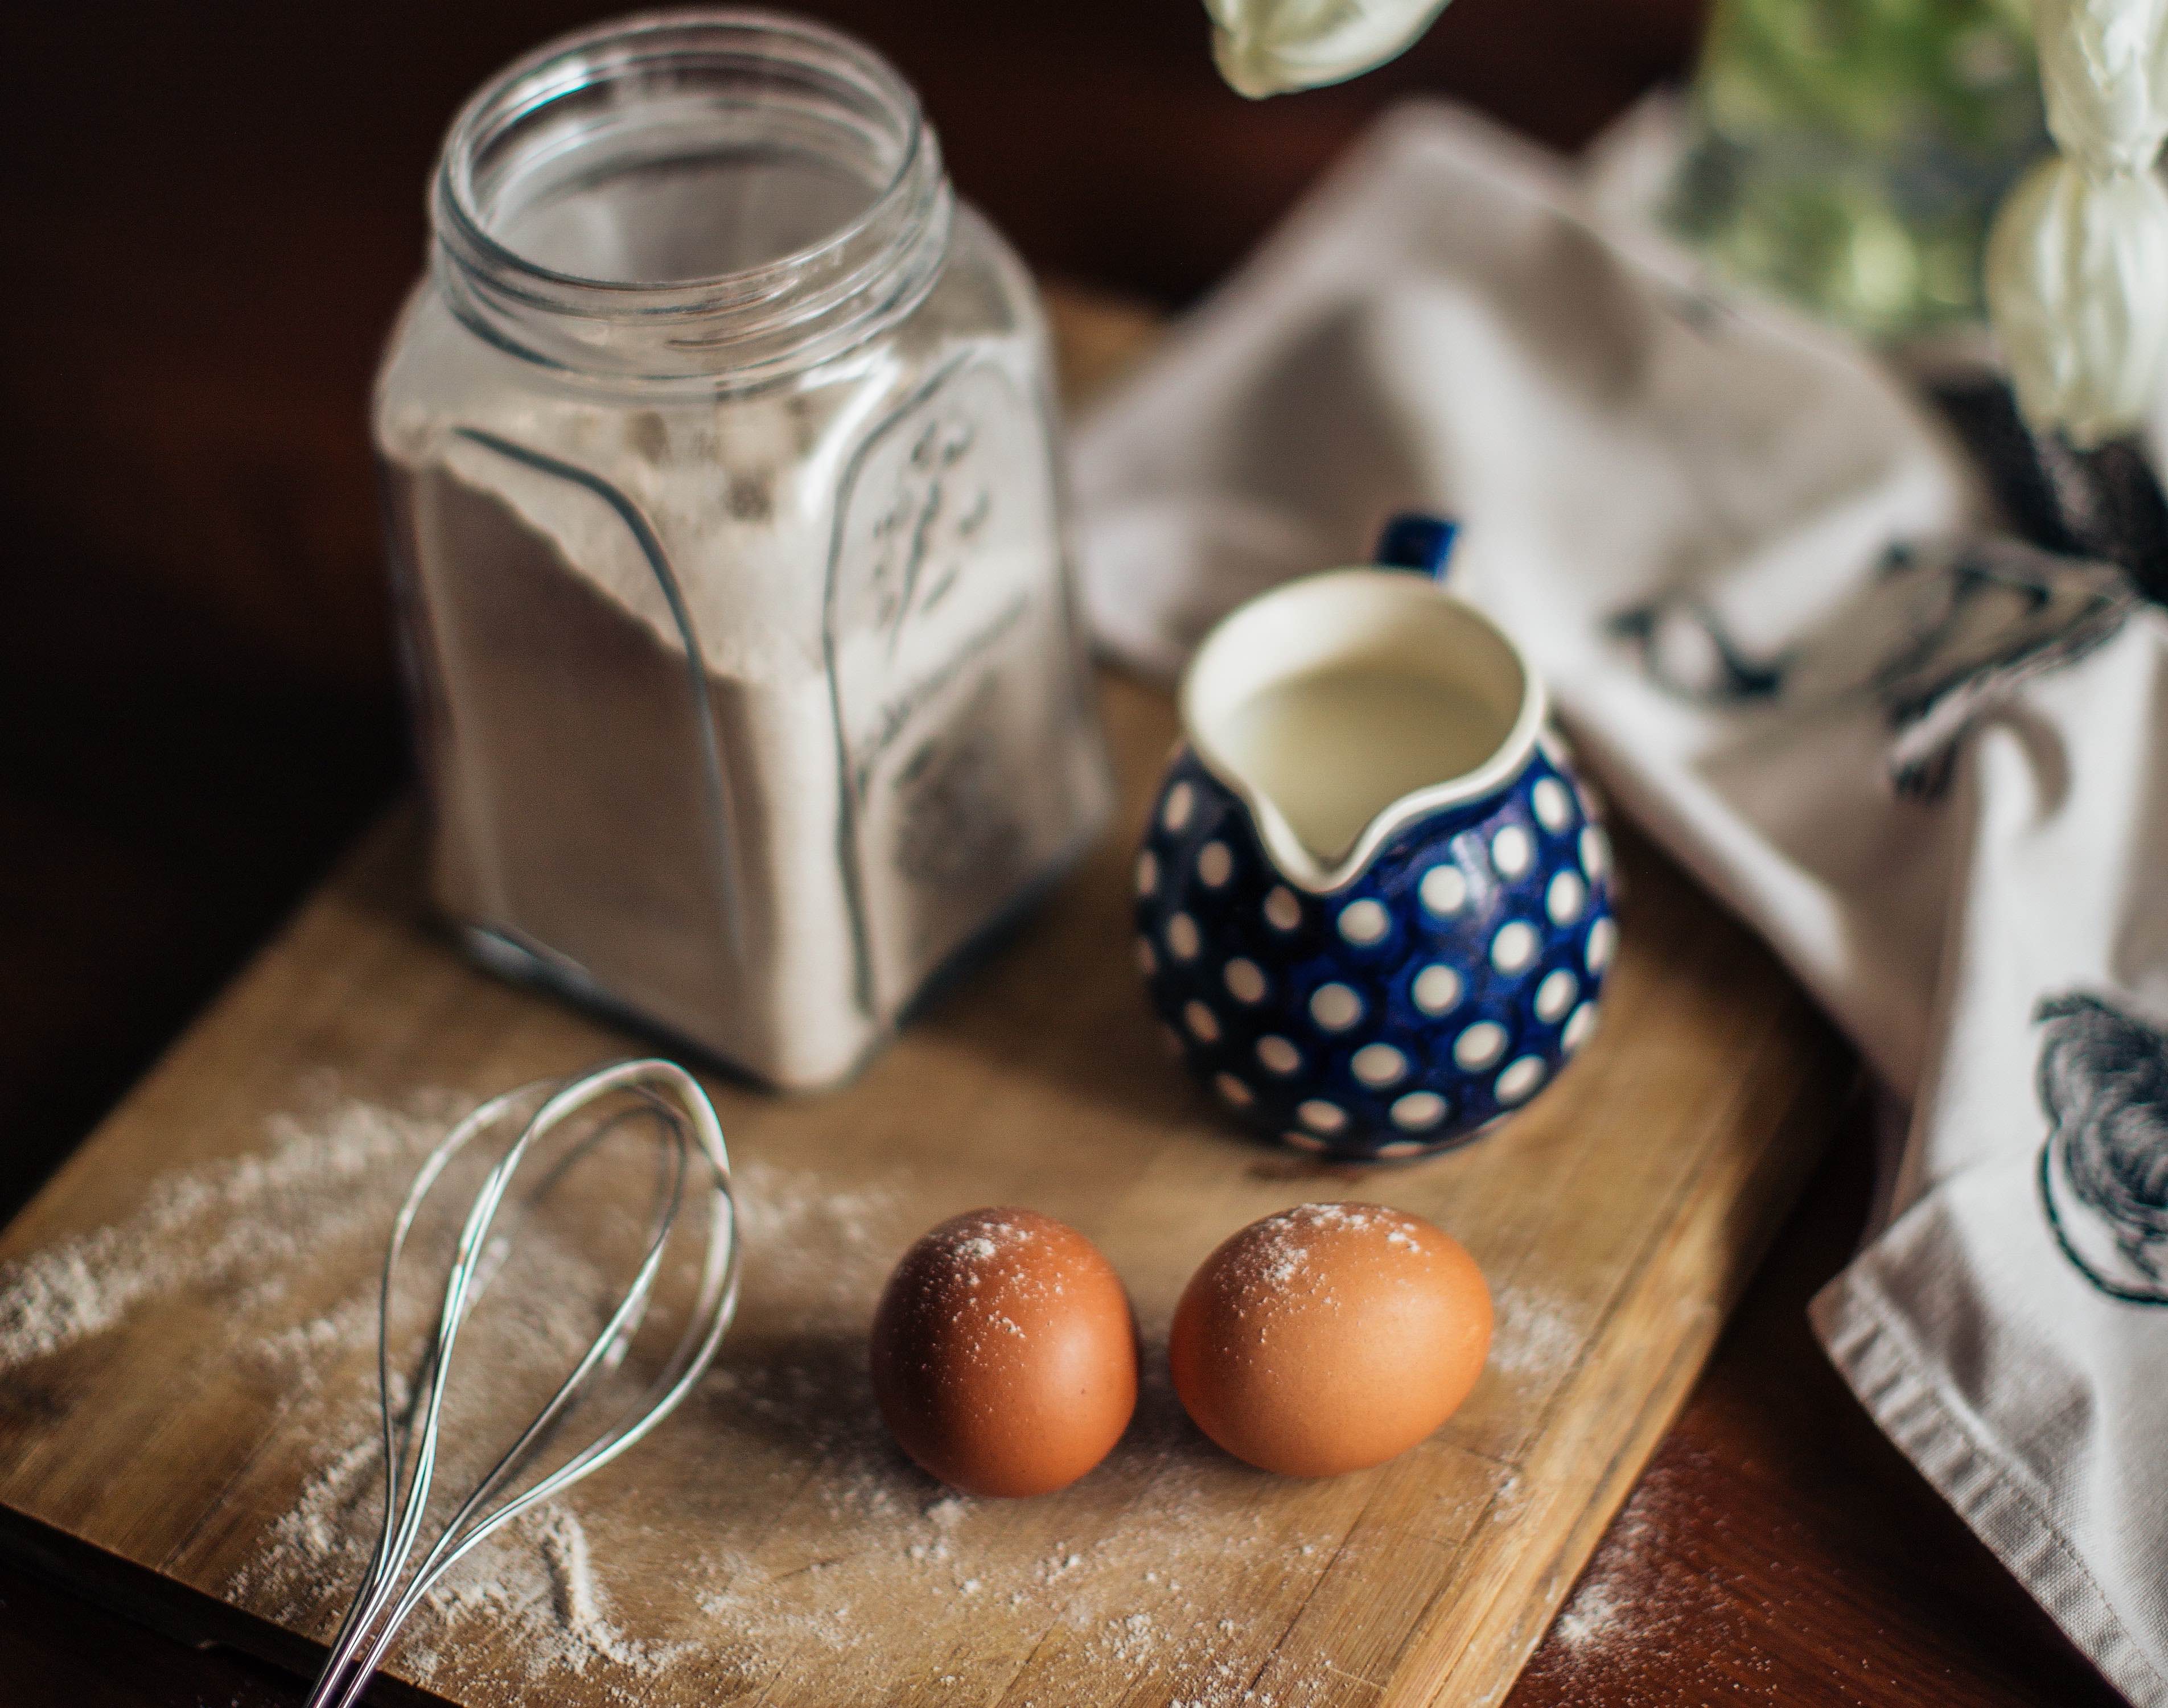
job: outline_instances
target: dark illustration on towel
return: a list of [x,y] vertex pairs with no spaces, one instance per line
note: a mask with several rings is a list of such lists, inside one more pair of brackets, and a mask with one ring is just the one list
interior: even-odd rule
[[1611,628],[1640,647],[1645,671],[1666,690],[1711,704],[1775,703],[1800,713],[1834,710],[1864,699],[1880,704],[1889,723],[1889,772],[1900,792],[1932,798],[1945,788],[1962,734],[2028,680],[2086,657],[2116,634],[2138,600],[2127,576],[2112,563],[2054,554],[2011,538],[1992,537],[1892,549],[1874,576],[1805,638],[1767,657],[1755,658],[1734,639],[1719,613],[1692,591],[1670,594],[1618,615]]
[[2146,599],[2168,606],[2168,502],[2142,438],[2135,435],[2084,451],[2073,447],[2059,432],[2035,432],[2026,424],[2006,375],[1991,369],[1949,373],[1929,382],[1926,393],[1964,447],[2012,531],[2029,544],[2060,556],[2111,562],[2121,567]]
[[2045,1217],[2064,1253],[2097,1290],[2119,1301],[2168,1306],[2168,1033],[2103,998],[2075,991],[2042,1000],[2033,1017],[2045,1029],[2038,1071],[2039,1095],[2051,1126],[2038,1166]]

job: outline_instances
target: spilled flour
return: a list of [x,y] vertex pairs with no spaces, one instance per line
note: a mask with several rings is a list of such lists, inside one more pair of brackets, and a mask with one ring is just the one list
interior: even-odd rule
[[[1809,1678],[1820,1693],[1834,1681],[1845,1700],[1864,1703],[1882,1699],[1838,1675],[1836,1659],[1807,1645],[1795,1652],[1769,1640],[1774,1631],[1811,1630],[1826,1612],[1811,1583],[1780,1572],[1741,1594],[1740,1584],[1713,1569],[1700,1548],[1678,1546],[1675,1517],[1707,1498],[1695,1467],[1682,1460],[1659,1458],[1615,1520],[1562,1610],[1535,1662],[1542,1696],[1561,1700],[1601,1700],[1610,1708],[1671,1708],[1686,1700],[1774,1707],[1797,1700]],[[1774,1551],[1782,1541],[1765,1534],[1762,1544]],[[1715,1529],[1730,1528],[1729,1516],[1718,1514]],[[1803,1663],[1811,1670],[1795,1678],[1791,1668]]]
[[[747,1254],[744,1311],[717,1367],[677,1416],[620,1462],[498,1533],[463,1560],[411,1620],[393,1654],[393,1669],[479,1708],[546,1700],[751,1702],[817,1708],[910,1696],[1056,1708],[1124,1677],[1140,1700],[1199,1708],[1290,1708],[1371,1700],[1374,1686],[1283,1639],[1291,1623],[1352,1594],[1366,1543],[1356,1525],[1375,1492],[1367,1477],[1300,1484],[1262,1478],[1200,1442],[1165,1383],[1162,1321],[1145,1320],[1145,1379],[1135,1423],[1110,1459],[1078,1488],[1027,1503],[986,1502],[943,1492],[902,1459],[878,1422],[864,1363],[865,1328],[883,1276],[920,1228],[899,1181],[839,1191],[815,1171],[748,1156],[737,1169]],[[232,1492],[288,1504],[221,1588],[231,1599],[292,1628],[328,1638],[373,1546],[383,1495],[375,1398],[375,1274],[385,1233],[417,1163],[466,1104],[435,1092],[391,1106],[342,1098],[329,1084],[270,1129],[260,1154],[167,1174],[120,1221],[0,1270],[0,1376],[173,1303],[222,1321],[227,1344],[203,1351],[276,1403],[279,1440],[306,1442],[313,1471],[295,1493],[266,1454],[263,1488]],[[566,1215],[530,1217],[503,1249],[463,1338],[448,1394],[433,1525],[501,1451],[600,1328],[644,1236],[649,1175],[567,1192]],[[672,1305],[689,1282],[695,1240],[663,1276],[656,1322],[565,1442],[567,1451],[631,1400],[680,1320]],[[1500,1353],[1533,1382],[1576,1336],[1567,1313],[1501,1297]],[[471,1179],[447,1178],[443,1225],[417,1229],[428,1257],[394,1299],[398,1345],[414,1345]],[[1423,1530],[1447,1541],[1514,1509],[1510,1478],[1485,1489],[1442,1467]]]
[[363,1231],[380,1241],[409,1169],[464,1106],[447,1094],[422,1094],[399,1110],[368,1103],[335,1104],[314,1122],[288,1116],[274,1121],[266,1152],[161,1177],[125,1221],[54,1245],[0,1271],[0,1371],[56,1351],[112,1327],[138,1304],[173,1290],[204,1292],[242,1283],[252,1289],[252,1314],[267,1314],[279,1304],[285,1282],[315,1244]]

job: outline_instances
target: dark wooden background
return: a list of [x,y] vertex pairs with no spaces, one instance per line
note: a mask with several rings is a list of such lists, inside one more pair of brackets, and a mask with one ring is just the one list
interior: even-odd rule
[[[45,0],[0,28],[0,1216],[19,1205],[399,786],[404,767],[363,414],[378,343],[422,252],[422,189],[442,125],[466,90],[513,53],[598,13],[574,4],[353,0],[345,5]],[[1864,1131],[1841,1135],[1691,1403],[1512,1700],[1514,1705],[2101,1704],[2116,1700],[1858,1414],[1809,1338],[1803,1304],[1847,1254],[1864,1212],[1872,1165]],[[982,0],[832,1],[810,8],[873,40],[919,85],[959,182],[1042,269],[1180,306],[1225,270],[1380,105],[1416,90],[1459,96],[1557,146],[1577,146],[1646,87],[1688,69],[1700,24],[1698,0],[1458,0],[1422,47],[1384,72],[1342,88],[1252,105],[1216,83],[1198,0],[1106,0],[1062,7]],[[295,1688],[230,1656],[187,1651],[0,1567],[0,1699],[11,1704],[242,1708],[296,1700]]]

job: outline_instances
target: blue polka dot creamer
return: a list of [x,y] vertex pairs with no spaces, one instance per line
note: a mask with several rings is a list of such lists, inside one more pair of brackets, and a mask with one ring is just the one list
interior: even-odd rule
[[[1353,1159],[1409,1157],[1464,1142],[1526,1104],[1551,1083],[1591,1033],[1616,939],[1609,846],[1592,804],[1547,721],[1543,687],[1501,632],[1428,577],[1371,566],[1309,576],[1262,596],[1229,617],[1201,646],[1182,687],[1185,736],[1152,807],[1135,864],[1136,952],[1152,1000],[1185,1062],[1233,1116],[1291,1146]],[[1350,845],[1320,848],[1278,792],[1305,793],[1303,766],[1336,766],[1351,777],[1392,767],[1353,763],[1343,744],[1368,739],[1359,716],[1323,729],[1278,728],[1273,766],[1236,740],[1246,708],[1294,682],[1348,682],[1360,691],[1298,706],[1355,705],[1363,716],[1421,716],[1444,702],[1424,698],[1425,680],[1475,708],[1458,737],[1472,764],[1444,776],[1402,770],[1416,785],[1374,804],[1333,777],[1306,790],[1363,819]],[[1380,554],[1432,570],[1450,546],[1449,528],[1401,517],[1389,530]]]

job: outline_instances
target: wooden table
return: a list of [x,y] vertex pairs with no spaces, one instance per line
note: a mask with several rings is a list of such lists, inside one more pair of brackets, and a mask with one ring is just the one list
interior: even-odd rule
[[[258,1],[186,14],[122,0],[19,22],[0,71],[0,226],[12,234],[0,363],[0,1209],[17,1203],[231,971],[394,787],[401,765],[361,411],[378,337],[420,254],[420,186],[443,119],[461,92],[513,50],[583,15],[578,7],[371,3],[306,13]],[[1807,1336],[1803,1302],[1847,1254],[1866,1207],[1870,1148],[1864,1132],[1842,1133],[1684,1414],[1510,1700],[1533,1704],[2110,1703],[2113,1697],[1863,1419]],[[814,8],[875,38],[920,82],[960,180],[1043,266],[1176,302],[1221,272],[1376,105],[1415,88],[1459,92],[1557,144],[1574,144],[1690,50],[1694,0],[1461,0],[1424,47],[1381,76],[1336,92],[1252,107],[1214,88],[1188,0],[1125,0],[1060,11],[935,0],[902,12],[859,0]],[[295,1689],[221,1653],[194,1653],[13,1571],[0,1574],[0,1693],[12,1704],[290,1703]]]

